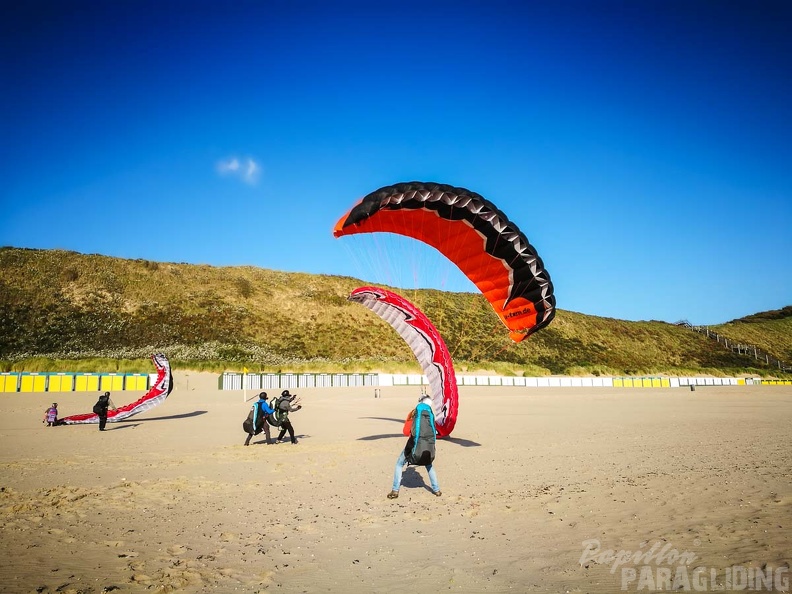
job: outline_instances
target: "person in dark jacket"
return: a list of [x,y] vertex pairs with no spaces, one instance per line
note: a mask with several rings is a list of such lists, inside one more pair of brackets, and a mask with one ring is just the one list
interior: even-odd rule
[[292,444],[297,444],[298,442],[295,436],[293,427],[289,419],[289,412],[294,412],[301,409],[301,405],[293,406],[293,402],[297,395],[291,395],[288,390],[284,390],[278,400],[276,405],[278,409],[281,420],[281,430],[277,439],[278,442],[282,442],[287,430]]
[[244,445],[248,446],[253,436],[265,431],[267,445],[272,443],[269,426],[267,420],[267,416],[276,412],[267,404],[267,393],[262,391],[259,395],[259,399],[252,407],[248,417],[243,426],[248,433]]
[[93,409],[93,412],[99,416],[99,431],[105,431],[105,427],[107,422],[108,410],[110,408],[117,410],[110,397],[110,392],[105,392],[104,394],[100,395],[98,400]]

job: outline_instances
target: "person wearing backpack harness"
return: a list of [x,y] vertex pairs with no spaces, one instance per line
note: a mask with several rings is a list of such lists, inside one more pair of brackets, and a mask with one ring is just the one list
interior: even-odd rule
[[99,431],[105,431],[105,427],[107,422],[108,410],[110,408],[117,410],[110,398],[110,392],[106,392],[100,396],[93,408],[93,412],[99,416]]
[[266,436],[266,442],[268,445],[273,444],[270,433],[269,424],[265,418],[276,411],[267,404],[267,393],[262,391],[259,395],[259,399],[252,407],[248,417],[243,424],[243,428],[248,434],[246,439],[244,445],[248,446],[253,436],[258,434],[264,431]]
[[287,430],[292,444],[297,444],[298,442],[295,436],[293,427],[289,420],[288,413],[297,411],[301,409],[301,405],[292,406],[292,402],[296,397],[296,395],[291,395],[288,390],[284,390],[277,402],[276,406],[281,420],[280,425],[281,429],[276,442],[282,442]]
[[400,454],[395,466],[392,490],[387,497],[392,500],[398,497],[402,478],[404,464],[425,466],[429,477],[432,493],[436,496],[442,495],[433,466],[433,462],[435,455],[436,432],[434,414],[431,404],[431,398],[427,395],[422,395],[417,406],[411,411],[405,424],[405,432],[409,422],[409,438],[405,447]]

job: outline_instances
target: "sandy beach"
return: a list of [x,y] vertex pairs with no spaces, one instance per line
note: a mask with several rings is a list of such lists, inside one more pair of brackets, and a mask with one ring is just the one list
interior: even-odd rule
[[[407,468],[399,499],[387,500],[396,459],[405,442],[401,424],[419,394],[416,388],[382,388],[377,399],[372,388],[295,389],[304,407],[291,415],[300,443],[265,445],[263,433],[246,448],[241,425],[256,394],[217,390],[217,375],[174,372],[175,390],[160,407],[99,432],[96,425],[47,427],[40,421],[49,402],[58,401],[61,416],[90,411],[95,393],[3,394],[0,398],[0,591],[7,593],[196,592],[592,592],[729,589],[745,581],[746,589],[763,590],[788,590],[792,557],[792,386],[753,386],[670,389],[462,387],[458,424],[451,438],[438,441],[435,465],[443,495],[433,497],[424,468]],[[114,393],[117,406],[136,399],[140,393]]]

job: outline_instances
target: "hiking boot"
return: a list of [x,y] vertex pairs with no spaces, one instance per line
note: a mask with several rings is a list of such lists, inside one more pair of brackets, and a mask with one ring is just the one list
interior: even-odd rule
[[387,496],[387,498],[391,499],[395,499],[398,498],[399,494],[399,492],[397,491],[391,491]]
[[298,444],[298,440],[295,439],[294,441],[293,439],[291,443],[295,445]]
[[433,494],[434,495],[438,497],[442,495],[442,493],[439,489],[438,491],[434,491]]

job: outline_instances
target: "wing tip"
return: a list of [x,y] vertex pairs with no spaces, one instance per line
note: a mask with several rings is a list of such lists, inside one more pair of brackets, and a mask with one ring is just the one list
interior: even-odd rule
[[519,343],[526,339],[530,335],[527,333],[515,331],[510,331],[509,336],[514,343]]

